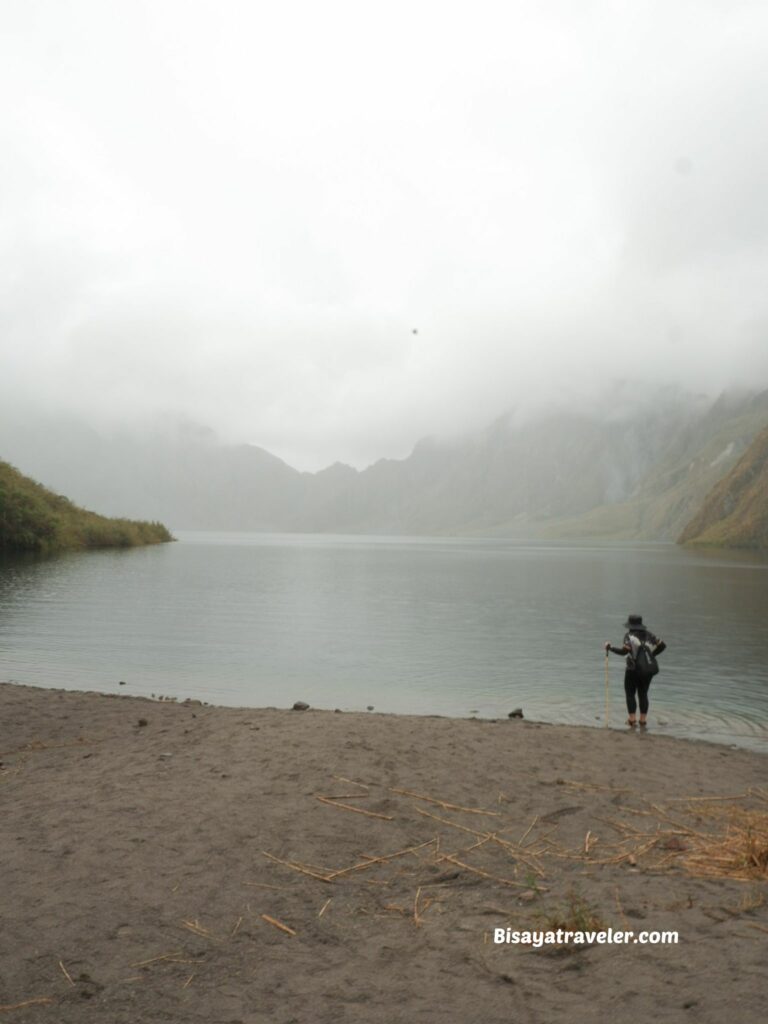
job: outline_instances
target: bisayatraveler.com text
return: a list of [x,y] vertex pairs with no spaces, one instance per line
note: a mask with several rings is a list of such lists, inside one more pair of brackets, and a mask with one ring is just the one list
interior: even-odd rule
[[494,944],[511,944],[528,945],[538,948],[545,945],[562,945],[657,944],[677,944],[679,940],[678,931],[643,931],[636,933],[632,931],[608,929],[599,931],[587,930],[568,930],[562,929],[543,931],[517,931],[510,928],[495,928],[493,934]]

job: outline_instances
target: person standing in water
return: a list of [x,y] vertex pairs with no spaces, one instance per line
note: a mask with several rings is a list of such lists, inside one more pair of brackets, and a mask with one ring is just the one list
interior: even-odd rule
[[651,677],[641,676],[636,669],[635,656],[640,644],[647,644],[651,646],[654,658],[666,649],[666,644],[654,635],[643,623],[642,615],[630,614],[627,621],[624,625],[627,630],[621,647],[615,647],[606,641],[604,651],[627,657],[624,684],[628,715],[627,724],[633,729],[637,724],[636,715],[639,701],[640,718],[638,723],[642,729],[647,726],[647,716],[649,704],[648,693]]

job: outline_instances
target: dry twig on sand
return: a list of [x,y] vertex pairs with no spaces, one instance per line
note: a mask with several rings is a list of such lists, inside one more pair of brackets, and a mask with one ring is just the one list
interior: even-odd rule
[[370,788],[368,784],[364,784],[354,780],[343,777],[337,776],[332,776],[336,781],[340,781],[352,784],[359,787],[367,790]]
[[75,987],[75,983],[64,965],[62,960],[59,961],[59,966],[63,974],[70,986]]
[[48,1005],[54,1003],[54,999],[50,997],[37,997],[17,1003],[0,1005],[0,1012],[8,1012],[24,1008],[35,1005]]
[[332,878],[312,870],[305,866],[296,862],[287,861],[279,858],[265,851],[262,851],[263,855],[275,862],[288,867],[298,872],[309,876],[324,882],[329,882]]
[[327,805],[335,807],[370,817],[391,821],[395,819],[392,816],[366,810],[365,809],[338,802],[335,798],[330,798],[318,795],[314,798]]
[[261,918],[276,928],[291,936],[295,936],[297,933],[295,930],[267,914],[260,914]]
[[417,889],[415,896],[413,912],[414,922],[416,927],[420,927],[421,923],[421,919],[419,915],[419,910],[418,906],[419,898],[421,891],[421,885]]
[[138,962],[130,964],[131,967],[136,968],[148,966],[158,962],[171,960],[182,955],[181,951],[174,952],[160,955]]
[[540,877],[546,877],[542,867],[531,859],[534,855],[528,851],[525,856],[520,853],[518,844],[503,839],[495,833],[485,832],[473,829],[448,819],[441,818],[420,808],[413,808],[420,814],[457,829],[479,837],[485,842],[491,841],[503,847],[513,859],[518,860]]
[[437,805],[449,810],[453,810],[476,814],[491,816],[501,816],[501,812],[468,807],[457,805],[435,798],[426,795],[422,795],[408,790],[396,788],[391,788],[390,791],[397,794],[407,796]]
[[[522,883],[497,876],[470,865],[449,854],[444,854],[437,858],[441,861],[447,861],[461,868],[477,875],[502,884],[514,887],[529,890],[535,887],[529,883]],[[543,887],[536,884],[535,888],[541,891],[548,891],[547,887]]]
[[216,936],[212,934],[209,930],[200,925],[197,919],[193,921],[184,919],[182,921],[183,926],[190,930],[195,934],[213,941],[216,941]]
[[417,851],[431,845],[437,841],[434,838],[421,844],[415,845],[390,854],[372,857],[368,857],[365,861],[354,864],[350,866],[331,873],[327,876],[327,880],[331,881],[346,874],[374,866],[376,864],[385,863],[403,856]]

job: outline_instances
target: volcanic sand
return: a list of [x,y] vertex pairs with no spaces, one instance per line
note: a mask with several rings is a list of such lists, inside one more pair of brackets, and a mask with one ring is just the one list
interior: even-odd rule
[[[35,1022],[204,1022],[208,1024],[315,1022],[482,1022],[679,1021],[763,1021],[768,994],[768,884],[760,847],[768,809],[768,761],[761,753],[620,730],[562,727],[517,720],[489,721],[273,709],[232,709],[1,684],[0,689],[0,914],[0,1020]],[[494,943],[495,929],[552,930],[558,928],[679,932],[678,944],[606,944],[595,941],[541,946]]]

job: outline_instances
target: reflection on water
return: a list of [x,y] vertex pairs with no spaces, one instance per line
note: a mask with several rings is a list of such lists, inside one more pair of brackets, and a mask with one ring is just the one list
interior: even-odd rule
[[[669,645],[651,689],[651,720],[654,730],[761,748],[768,738],[768,677],[762,640],[768,615],[768,559],[751,553],[689,552],[670,545],[532,543],[498,540],[380,538],[237,534],[181,534],[179,543],[140,549],[64,555],[51,559],[7,557],[0,562],[0,678],[43,685],[149,695],[189,696],[228,705],[284,706],[303,698],[315,706],[399,712],[500,717],[520,705],[528,718],[567,723],[603,725],[605,702],[603,641],[620,642],[627,613],[638,612]],[[610,658],[611,723],[619,728],[624,719],[621,659]]]

